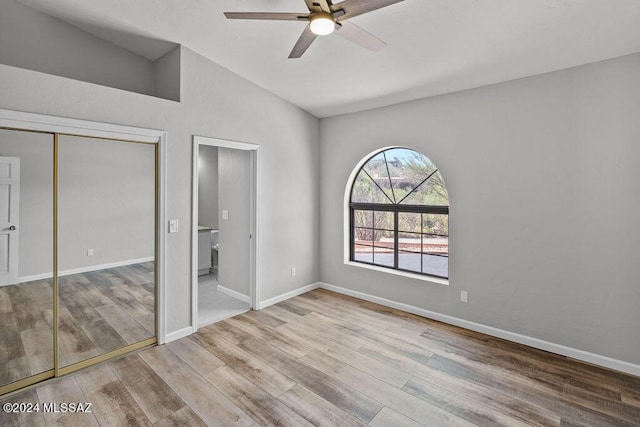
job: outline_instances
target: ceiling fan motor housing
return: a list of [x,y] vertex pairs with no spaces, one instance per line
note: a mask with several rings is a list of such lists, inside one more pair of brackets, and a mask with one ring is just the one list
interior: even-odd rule
[[310,17],[310,24],[311,30],[314,34],[319,35],[326,35],[330,34],[334,31],[336,23],[332,15],[325,13],[313,13]]

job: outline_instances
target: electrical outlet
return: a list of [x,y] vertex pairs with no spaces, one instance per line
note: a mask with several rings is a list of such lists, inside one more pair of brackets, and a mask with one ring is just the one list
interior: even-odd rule
[[224,220],[228,220],[229,218],[229,214],[228,210],[222,210],[222,219]]
[[461,291],[460,297],[460,301],[464,303],[468,303],[468,292],[466,291]]
[[296,269],[297,268],[293,267],[291,269],[291,275],[292,277],[296,276]]
[[93,248],[92,250],[91,248],[87,250],[87,256],[93,256],[94,254]]

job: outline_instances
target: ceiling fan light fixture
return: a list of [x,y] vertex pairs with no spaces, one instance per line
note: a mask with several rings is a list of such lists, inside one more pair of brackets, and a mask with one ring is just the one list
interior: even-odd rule
[[332,4],[335,0],[304,0],[309,13],[253,12],[223,12],[227,19],[265,20],[272,21],[287,21],[308,22],[291,51],[288,59],[300,58],[314,41],[320,36],[332,34],[336,29],[339,36],[373,52],[377,52],[387,45],[384,42],[366,31],[355,24],[348,22],[351,18],[398,3],[404,0],[337,0],[337,5]]
[[328,14],[319,14],[311,18],[310,24],[310,28],[313,33],[317,35],[326,35],[331,34],[334,30],[336,25],[334,20],[332,16]]

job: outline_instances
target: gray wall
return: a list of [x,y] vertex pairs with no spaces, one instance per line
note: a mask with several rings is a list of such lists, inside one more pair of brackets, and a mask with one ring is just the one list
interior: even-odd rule
[[0,7],[0,63],[119,88],[147,94],[151,94],[153,89],[153,62],[98,38],[76,27],[37,11],[14,0],[2,0]]
[[[324,282],[506,330],[634,363],[640,363],[640,295],[639,278],[640,228],[637,223],[640,206],[640,119],[640,53],[625,57],[558,72],[365,112],[329,118],[321,121],[321,277]],[[438,165],[448,186],[450,201],[450,286],[444,286],[343,265],[343,198],[348,177],[357,162],[374,149],[391,145],[404,145],[424,153]],[[460,290],[469,290],[469,304],[459,303]]]
[[181,93],[180,78],[180,71],[181,65],[180,54],[181,50],[179,46],[157,59],[153,64],[153,87],[152,94],[155,96],[179,102]]
[[[250,235],[251,183],[251,153],[247,151],[225,148],[219,148],[218,154],[219,176],[219,256],[219,284],[247,296],[250,295]],[[228,220],[222,217],[222,210],[228,210]]]
[[201,145],[199,149],[198,192],[198,224],[218,229],[218,188],[219,184],[218,177],[218,147],[208,146]]
[[[262,156],[262,170],[260,178],[262,185],[262,243],[258,249],[262,255],[262,269],[258,272],[262,280],[261,300],[265,300],[319,280],[319,199],[316,190],[319,180],[318,155],[319,121],[309,114],[187,49],[182,47],[181,58],[182,97],[179,103],[4,65],[0,65],[0,108],[142,127],[168,130],[167,177],[167,218],[180,220],[180,233],[167,234],[167,331],[172,332],[190,325],[191,285],[190,281],[191,243],[189,228],[191,220],[192,142],[193,134],[260,144]],[[297,277],[290,277],[290,266],[297,266]]]

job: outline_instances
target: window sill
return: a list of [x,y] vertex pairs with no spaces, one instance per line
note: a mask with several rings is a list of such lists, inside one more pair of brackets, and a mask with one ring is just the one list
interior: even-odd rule
[[393,275],[406,277],[436,284],[448,286],[450,280],[441,278],[408,272],[400,270],[396,270],[367,264],[350,261],[344,261],[345,265],[368,269]]

